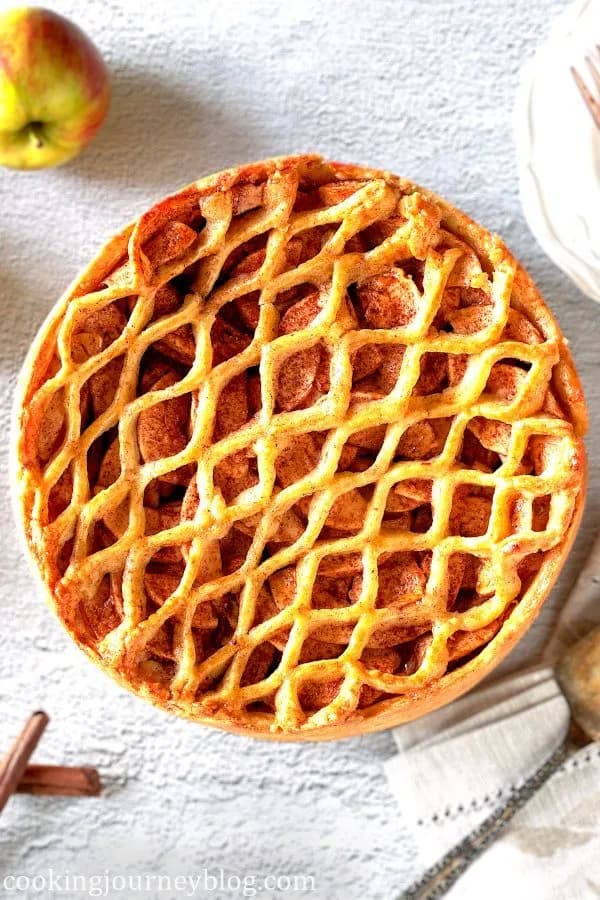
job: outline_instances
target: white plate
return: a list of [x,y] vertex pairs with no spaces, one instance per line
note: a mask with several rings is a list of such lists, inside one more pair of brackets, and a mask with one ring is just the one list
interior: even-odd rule
[[600,43],[600,0],[579,0],[566,9],[553,24],[546,40],[522,70],[516,105],[515,130],[521,199],[528,224],[545,252],[591,298],[600,302],[600,136],[572,78],[570,67],[575,65],[591,87],[592,82],[585,61],[585,54],[594,54],[600,64],[600,55],[595,45]]

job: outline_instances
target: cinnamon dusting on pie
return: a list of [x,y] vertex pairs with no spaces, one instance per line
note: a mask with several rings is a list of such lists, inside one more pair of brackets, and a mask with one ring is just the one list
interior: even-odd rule
[[22,378],[18,475],[28,543],[59,616],[78,643],[110,673],[139,694],[182,715],[245,733],[286,737],[344,736],[410,719],[462,693],[491,668],[531,622],[554,580],[576,530],[584,498],[586,405],[564,339],[531,281],[501,243],[443,200],[393,175],[307,156],[270,160],[206,178],[159,203],[113,240],[55,309],[36,341]]

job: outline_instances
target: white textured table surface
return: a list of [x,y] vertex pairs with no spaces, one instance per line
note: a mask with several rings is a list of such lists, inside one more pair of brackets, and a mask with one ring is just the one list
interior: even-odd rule
[[[590,448],[600,437],[599,357],[600,309],[582,297],[542,255],[524,224],[518,199],[511,133],[512,103],[519,65],[533,49],[561,2],[508,0],[450,0],[446,2],[341,0],[278,3],[274,0],[133,0],[119,3],[114,0],[44,1],[77,20],[97,41],[114,75],[114,100],[107,124],[92,146],[67,168],[28,175],[0,170],[0,298],[4,337],[0,350],[1,429],[7,435],[15,375],[30,340],[50,306],[80,268],[115,229],[165,193],[201,175],[235,163],[293,151],[314,149],[337,158],[388,167],[434,188],[500,233],[536,278],[569,337],[584,380],[593,420]],[[38,759],[98,764],[110,788],[100,801],[66,801],[16,797],[5,810],[0,827],[0,873],[57,873],[184,874],[207,867],[242,876],[249,874],[314,874],[318,898],[392,900],[414,875],[410,825],[404,822],[383,778],[381,763],[394,749],[387,734],[330,744],[291,746],[257,743],[176,721],[127,694],[94,669],[71,644],[41,600],[20,552],[10,512],[5,440],[0,501],[0,564],[2,619],[0,634],[0,746],[6,745],[31,709],[42,705],[53,718]],[[512,662],[539,651],[598,522],[598,454],[594,454],[586,523],[559,587]],[[195,896],[222,897],[243,895],[206,889]],[[133,890],[116,891],[110,897],[135,897]],[[144,896],[177,896],[157,889]],[[284,897],[284,891],[266,891],[261,896]]]

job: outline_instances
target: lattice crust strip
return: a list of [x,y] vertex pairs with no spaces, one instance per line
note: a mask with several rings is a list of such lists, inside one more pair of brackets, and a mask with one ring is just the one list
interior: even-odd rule
[[437,197],[389,174],[301,157],[267,161],[205,179],[156,205],[113,241],[50,316],[25,367],[18,453],[18,471],[28,540],[62,621],[102,666],[141,694],[191,717],[255,731],[308,732],[326,726],[371,719],[399,702],[425,712],[432,692],[484,673],[514,633],[524,630],[553,581],[581,511],[585,467],[581,439],[585,426],[585,403],[561,333],[534,288],[501,243]]

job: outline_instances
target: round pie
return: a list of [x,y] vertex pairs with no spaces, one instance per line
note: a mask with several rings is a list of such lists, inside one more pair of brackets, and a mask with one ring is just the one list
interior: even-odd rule
[[59,618],[88,655],[124,686],[174,713],[239,733],[287,740],[344,737],[408,721],[457,697],[492,669],[533,622],[568,553],[581,516],[585,485],[586,406],[565,340],[530,278],[499,240],[442,199],[391,173],[332,162],[312,155],[268,160],[203,178],[157,204],[112,239],[52,311],[34,343],[21,378],[15,460],[16,481],[28,546]]

